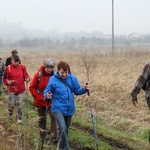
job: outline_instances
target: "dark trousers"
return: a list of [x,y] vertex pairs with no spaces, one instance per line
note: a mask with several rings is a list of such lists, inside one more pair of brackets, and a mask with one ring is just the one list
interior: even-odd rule
[[41,139],[44,139],[46,137],[46,133],[48,132],[46,128],[46,121],[47,113],[50,117],[51,123],[51,129],[49,130],[51,134],[52,139],[53,138],[57,138],[58,137],[57,130],[57,126],[55,118],[52,113],[50,108],[46,109],[46,107],[37,107],[38,114],[39,118],[39,131]]

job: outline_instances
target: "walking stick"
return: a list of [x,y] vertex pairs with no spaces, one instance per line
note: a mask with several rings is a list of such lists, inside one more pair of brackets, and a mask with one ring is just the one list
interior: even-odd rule
[[26,96],[27,108],[27,121],[28,119],[28,82],[26,82]]
[[150,143],[150,129],[149,131],[149,145]]
[[[89,105],[91,117],[92,121],[92,125],[94,130],[94,135],[96,143],[96,146],[97,150],[98,150],[98,142],[97,135],[96,128],[94,120],[93,112],[92,111],[92,103],[90,99],[89,101]],[[86,91],[88,96],[90,96],[90,93],[88,89]],[[85,84],[88,85],[88,83]]]

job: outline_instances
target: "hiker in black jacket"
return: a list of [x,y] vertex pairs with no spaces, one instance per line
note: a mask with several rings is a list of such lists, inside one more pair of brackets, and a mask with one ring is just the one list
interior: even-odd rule
[[2,92],[1,89],[1,87],[3,83],[2,82],[2,77],[4,72],[5,66],[1,58],[0,59],[0,96]]
[[[5,67],[6,65],[6,67],[11,64],[11,59],[14,55],[18,55],[18,51],[16,50],[12,50],[11,52],[11,56],[6,59]],[[18,62],[21,64],[21,61]]]

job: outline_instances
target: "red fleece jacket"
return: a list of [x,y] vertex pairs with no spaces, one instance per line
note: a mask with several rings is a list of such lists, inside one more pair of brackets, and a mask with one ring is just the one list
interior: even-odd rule
[[[12,64],[10,65],[8,65],[5,70],[4,75],[4,84],[8,86],[9,87],[9,91],[8,91],[9,93],[20,94],[24,92],[25,90],[25,83],[24,83],[26,78],[27,78],[31,79],[30,78],[26,70],[26,67],[22,64],[17,65],[19,66],[15,66]],[[9,85],[7,84],[9,80],[14,80],[14,82]]]
[[[52,105],[48,102],[50,101],[45,101],[44,99],[43,92],[46,87],[51,76],[53,76],[54,72],[53,72],[50,74],[46,73],[43,65],[42,65],[39,70],[38,72],[36,72],[30,84],[29,89],[31,93],[34,98],[34,102],[35,106],[37,106],[46,107]],[[41,72],[42,76],[41,77],[40,82],[38,82],[39,72],[39,71]]]

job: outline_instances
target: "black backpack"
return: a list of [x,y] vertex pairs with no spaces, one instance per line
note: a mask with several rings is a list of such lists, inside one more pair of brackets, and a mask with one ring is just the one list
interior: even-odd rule
[[38,85],[39,87],[39,83],[42,77],[42,72],[39,71],[38,74],[38,78],[37,82],[36,87],[39,93]]

